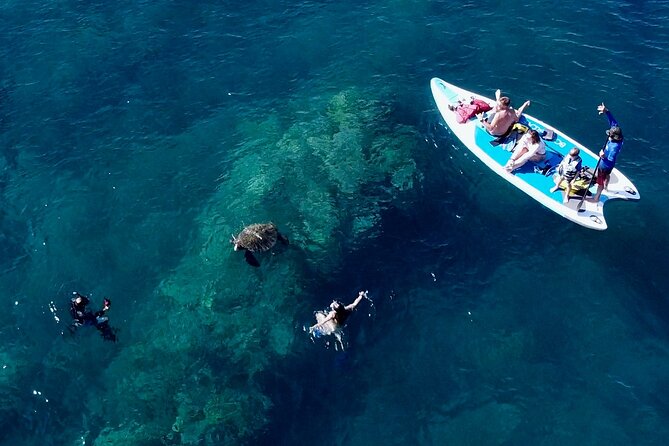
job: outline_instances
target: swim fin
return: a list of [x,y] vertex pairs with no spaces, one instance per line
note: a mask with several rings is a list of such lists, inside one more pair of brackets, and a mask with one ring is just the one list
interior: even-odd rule
[[255,267],[259,267],[261,265],[260,264],[253,254],[249,251],[245,249],[245,254],[244,252],[246,262],[250,265]]

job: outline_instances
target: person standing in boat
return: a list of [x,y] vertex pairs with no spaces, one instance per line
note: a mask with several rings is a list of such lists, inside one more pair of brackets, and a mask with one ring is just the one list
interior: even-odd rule
[[588,201],[597,203],[600,199],[601,194],[608,186],[610,175],[616,163],[617,157],[623,146],[623,135],[618,123],[611,113],[606,107],[604,103],[598,106],[598,114],[606,114],[609,121],[609,128],[606,132],[608,140],[604,148],[599,154],[600,159],[598,168],[595,174],[597,181],[597,191],[594,197],[588,199]]

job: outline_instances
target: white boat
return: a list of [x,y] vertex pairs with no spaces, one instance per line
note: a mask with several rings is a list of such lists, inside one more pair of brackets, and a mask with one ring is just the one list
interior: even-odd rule
[[[606,203],[612,199],[639,200],[640,196],[634,184],[616,168],[612,171],[607,189],[603,191],[599,203],[593,203],[578,196],[572,196],[567,203],[563,203],[563,191],[550,192],[554,185],[553,172],[566,153],[573,147],[579,147],[584,167],[595,168],[599,156],[560,131],[531,116],[523,114],[529,126],[542,134],[547,130],[551,130],[555,136],[549,140],[544,141],[546,145],[546,160],[538,164],[529,162],[521,168],[509,173],[504,167],[512,154],[501,146],[490,144],[496,138],[489,134],[475,117],[463,123],[458,123],[455,112],[448,108],[457,106],[459,101],[468,101],[472,98],[482,99],[492,105],[496,101],[455,86],[437,78],[432,78],[431,83],[431,90],[438,108],[445,122],[450,129],[471,152],[494,172],[552,211],[582,226],[597,230],[605,230],[607,225],[603,212]],[[590,186],[589,194],[593,194],[597,186],[593,182]]]

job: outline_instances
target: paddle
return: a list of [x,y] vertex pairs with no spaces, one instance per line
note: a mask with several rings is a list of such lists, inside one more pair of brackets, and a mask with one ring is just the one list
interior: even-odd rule
[[[577,212],[584,212],[586,211],[581,209],[581,208],[589,190],[592,185],[593,182],[597,173],[598,166],[599,166],[602,158],[601,158],[598,153],[598,160],[594,169],[593,174],[587,187],[581,199],[576,208]],[[607,144],[609,140],[608,136],[607,135],[607,139],[602,148],[602,151],[605,150]]]

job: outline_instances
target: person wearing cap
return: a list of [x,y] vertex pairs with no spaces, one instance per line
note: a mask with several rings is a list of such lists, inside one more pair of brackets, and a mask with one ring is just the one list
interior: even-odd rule
[[606,132],[608,140],[604,149],[600,151],[599,155],[600,159],[598,168],[596,173],[597,183],[597,191],[594,197],[587,200],[595,203],[599,201],[602,191],[607,188],[612,170],[615,166],[617,157],[623,145],[623,135],[619,125],[611,113],[606,107],[603,102],[598,108],[599,115],[605,113],[609,121],[609,128]]

